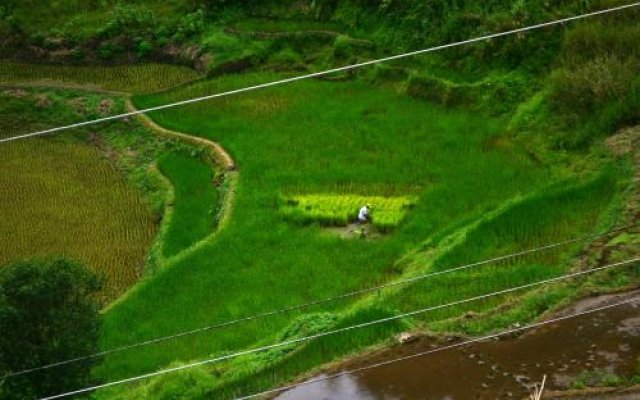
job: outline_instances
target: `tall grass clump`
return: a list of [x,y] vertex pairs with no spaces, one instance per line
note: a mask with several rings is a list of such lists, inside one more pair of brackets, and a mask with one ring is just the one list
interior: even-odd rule
[[583,147],[595,139],[611,133],[626,125],[631,125],[640,120],[640,84],[638,59],[632,59],[622,60],[615,55],[598,57],[572,69],[563,69],[556,72],[551,79],[552,91],[551,102],[561,114],[564,123],[570,131],[557,139],[559,146],[572,148]]
[[[558,121],[561,132],[555,139],[557,147],[584,149],[596,139],[608,135],[625,126],[636,124],[640,119],[640,77],[640,47],[638,39],[640,35],[640,28],[637,23],[637,9],[579,24],[568,31],[563,40],[559,67],[551,74],[549,102],[553,110],[552,116]],[[608,1],[603,6],[610,5]]]

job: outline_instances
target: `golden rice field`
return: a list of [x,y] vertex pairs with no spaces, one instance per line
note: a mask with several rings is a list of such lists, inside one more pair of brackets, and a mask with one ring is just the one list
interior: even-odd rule
[[308,195],[301,195],[285,198],[283,211],[288,217],[301,222],[315,222],[325,225],[346,225],[356,219],[359,208],[366,204],[371,204],[371,213],[373,226],[382,231],[389,230],[399,225],[407,212],[417,201],[417,197],[401,196],[389,197],[373,196],[326,194],[312,194]]
[[201,74],[192,69],[181,66],[150,64],[119,66],[95,66],[37,65],[32,64],[0,62],[0,85],[22,84],[50,86],[76,86],[80,88],[135,93],[150,93],[174,87],[200,78]]
[[155,227],[152,216],[138,195],[112,167],[95,148],[75,141],[55,141],[48,139],[12,142],[0,146],[0,216],[0,237],[8,239],[0,241],[0,265],[23,258],[64,255],[81,261],[105,278],[104,301],[113,300],[136,282],[142,274],[146,256],[155,234]]

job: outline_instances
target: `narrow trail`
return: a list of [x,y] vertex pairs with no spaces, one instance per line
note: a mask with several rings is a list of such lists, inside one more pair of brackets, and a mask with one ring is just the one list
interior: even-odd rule
[[[162,127],[145,114],[137,114],[135,117],[147,128],[159,136],[167,138],[176,139],[198,146],[203,146],[209,149],[213,160],[216,164],[222,167],[225,172],[230,172],[236,170],[235,162],[225,149],[221,147],[218,143],[199,137],[190,135],[183,133],[169,130]],[[129,96],[126,101],[126,108],[128,112],[134,112],[138,111]]]
[[[233,159],[225,149],[217,143],[200,137],[190,135],[180,132],[173,131],[162,127],[145,114],[137,114],[135,118],[152,133],[164,138],[173,139],[197,146],[202,146],[208,149],[213,163],[221,168],[222,172],[216,179],[220,178],[220,183],[226,183],[226,190],[221,191],[220,212],[216,229],[211,233],[199,241],[168,259],[162,256],[161,247],[158,256],[158,261],[162,267],[172,265],[200,248],[215,238],[226,226],[230,220],[233,209],[239,174]],[[107,306],[105,312],[124,301],[133,293],[139,289],[140,285],[134,285],[130,290]],[[173,214],[173,206],[165,205],[165,221],[160,229],[160,235],[164,235]],[[170,203],[175,195],[170,181],[158,169],[154,163],[153,169],[163,178],[165,185],[169,185],[170,189],[168,194]],[[128,111],[137,111],[129,93],[125,100],[125,106]]]

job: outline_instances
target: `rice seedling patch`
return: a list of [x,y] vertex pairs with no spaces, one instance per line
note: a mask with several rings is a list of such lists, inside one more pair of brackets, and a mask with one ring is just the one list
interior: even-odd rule
[[418,201],[418,197],[403,196],[389,197],[373,196],[326,194],[311,194],[309,195],[301,195],[284,198],[281,210],[286,217],[293,221],[305,224],[318,223],[323,226],[346,226],[357,219],[358,210],[364,205],[371,205],[371,210],[370,214],[373,227],[382,232],[388,232],[399,225],[406,214]]

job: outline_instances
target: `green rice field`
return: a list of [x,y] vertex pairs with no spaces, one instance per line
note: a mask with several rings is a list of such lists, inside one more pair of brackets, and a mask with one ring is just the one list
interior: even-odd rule
[[[601,217],[612,201],[611,187],[617,185],[613,175],[585,177],[538,163],[513,146],[490,146],[501,142],[507,121],[452,111],[359,82],[337,83],[306,81],[297,84],[155,113],[150,116],[166,128],[218,141],[233,155],[241,170],[232,220],[215,240],[176,260],[107,313],[102,345],[105,349],[176,332],[175,327],[190,329],[339,294],[432,268],[434,260],[418,252],[408,258],[402,256],[421,247],[436,249],[438,265],[446,259],[465,260],[464,244],[452,250],[447,243],[475,224],[476,237],[493,237],[478,255],[501,254],[507,250],[587,233],[606,223]],[[365,299],[362,304],[354,299],[200,335],[107,358],[96,374],[111,379],[147,372],[180,359],[185,362],[277,340],[314,312],[329,313],[317,329],[325,329],[392,314],[400,298],[408,304],[427,304],[447,298],[458,298],[564,273],[575,248],[568,248],[548,257],[545,264],[535,260],[518,263],[500,273],[490,267],[471,276],[443,278],[443,292],[427,290],[390,293],[385,304]],[[289,353],[251,357],[215,368],[218,378],[202,378],[203,392],[223,398],[285,382],[308,368],[386,338],[404,324],[391,324],[347,335],[320,340]],[[351,241],[324,235],[319,224],[298,224],[281,211],[283,198],[313,199],[311,208],[332,209],[331,194],[357,193],[361,198],[392,197],[417,199],[404,218],[395,218],[396,229],[378,241]],[[156,95],[135,97],[138,107],[146,107],[278,78],[267,73],[219,78]],[[180,374],[141,386],[140,391],[116,393],[123,398],[134,398],[151,389],[168,396],[183,385]],[[525,210],[527,200],[543,210],[555,210],[544,218],[526,211],[518,218],[503,209]],[[481,279],[487,284],[459,286],[458,280]],[[487,310],[506,298],[478,304],[477,310]],[[456,310],[426,319],[435,321],[463,311]],[[548,194],[525,200],[538,190]],[[569,223],[574,218],[585,218],[579,225]],[[573,203],[557,199],[585,198]],[[354,205],[340,201],[340,210]],[[175,290],[178,283],[189,290]],[[576,181],[574,190],[567,180]]]
[[[612,156],[600,139],[635,121],[636,52],[625,44],[636,30],[612,30],[608,22],[571,30],[565,41],[560,29],[461,48],[324,79],[310,79],[147,113],[165,131],[129,118],[44,138],[0,144],[0,238],[0,265],[24,258],[64,255],[80,260],[105,279],[100,349],[107,350],[337,296],[335,300],[109,354],[92,368],[95,383],[107,382],[486,294],[555,277],[605,261],[584,255],[588,240],[446,274],[447,269],[619,227],[632,188],[632,160]],[[28,14],[31,1],[15,6],[3,29],[16,33],[15,20],[30,25],[28,40],[68,52],[88,50],[87,62],[104,61],[106,65],[45,65],[0,61],[0,138],[123,112],[128,99],[141,109],[242,88],[437,43],[459,40],[476,33],[522,25],[586,7],[578,2],[534,13],[532,3],[460,4],[440,11],[418,2],[408,11],[394,3],[321,2],[244,6],[144,0],[110,11],[106,1],[92,7],[78,1],[54,2],[39,16]],[[303,379],[320,367],[394,341],[399,332],[480,334],[530,321],[597,286],[585,278],[570,282],[510,293],[389,322],[103,390],[90,395],[94,400],[175,399],[232,399]],[[187,135],[218,143],[230,156],[233,167],[215,166],[207,142],[188,139]],[[372,229],[357,234],[352,224],[362,204],[372,204]],[[59,32],[46,30],[47,13],[74,13]],[[175,63],[195,63],[205,74],[182,66],[154,64],[172,52]],[[346,297],[342,294],[389,283],[391,287]],[[110,59],[95,58],[101,47],[113,50]],[[432,30],[422,37],[415,34],[426,20]],[[547,51],[534,61],[530,54],[544,44]],[[147,61],[128,66],[115,64],[134,59]],[[601,53],[611,47],[625,59]],[[624,286],[621,279],[601,287]],[[313,34],[314,29],[346,32]],[[412,280],[435,271],[435,278]],[[607,80],[587,79],[603,72]]]
[[324,195],[320,194],[311,195],[293,196],[284,199],[283,211],[290,219],[304,223],[319,223],[326,226],[344,226],[356,220],[358,210],[365,204],[371,205],[372,223],[375,228],[383,231],[387,231],[395,227],[400,223],[407,212],[415,203],[417,199],[410,197],[388,197],[328,194]]
[[186,249],[213,232],[217,224],[219,200],[219,193],[214,184],[214,171],[212,165],[197,158],[182,152],[170,152],[160,159],[159,166],[160,171],[172,182],[175,191],[174,208],[167,232],[162,239],[164,257],[171,257]]

